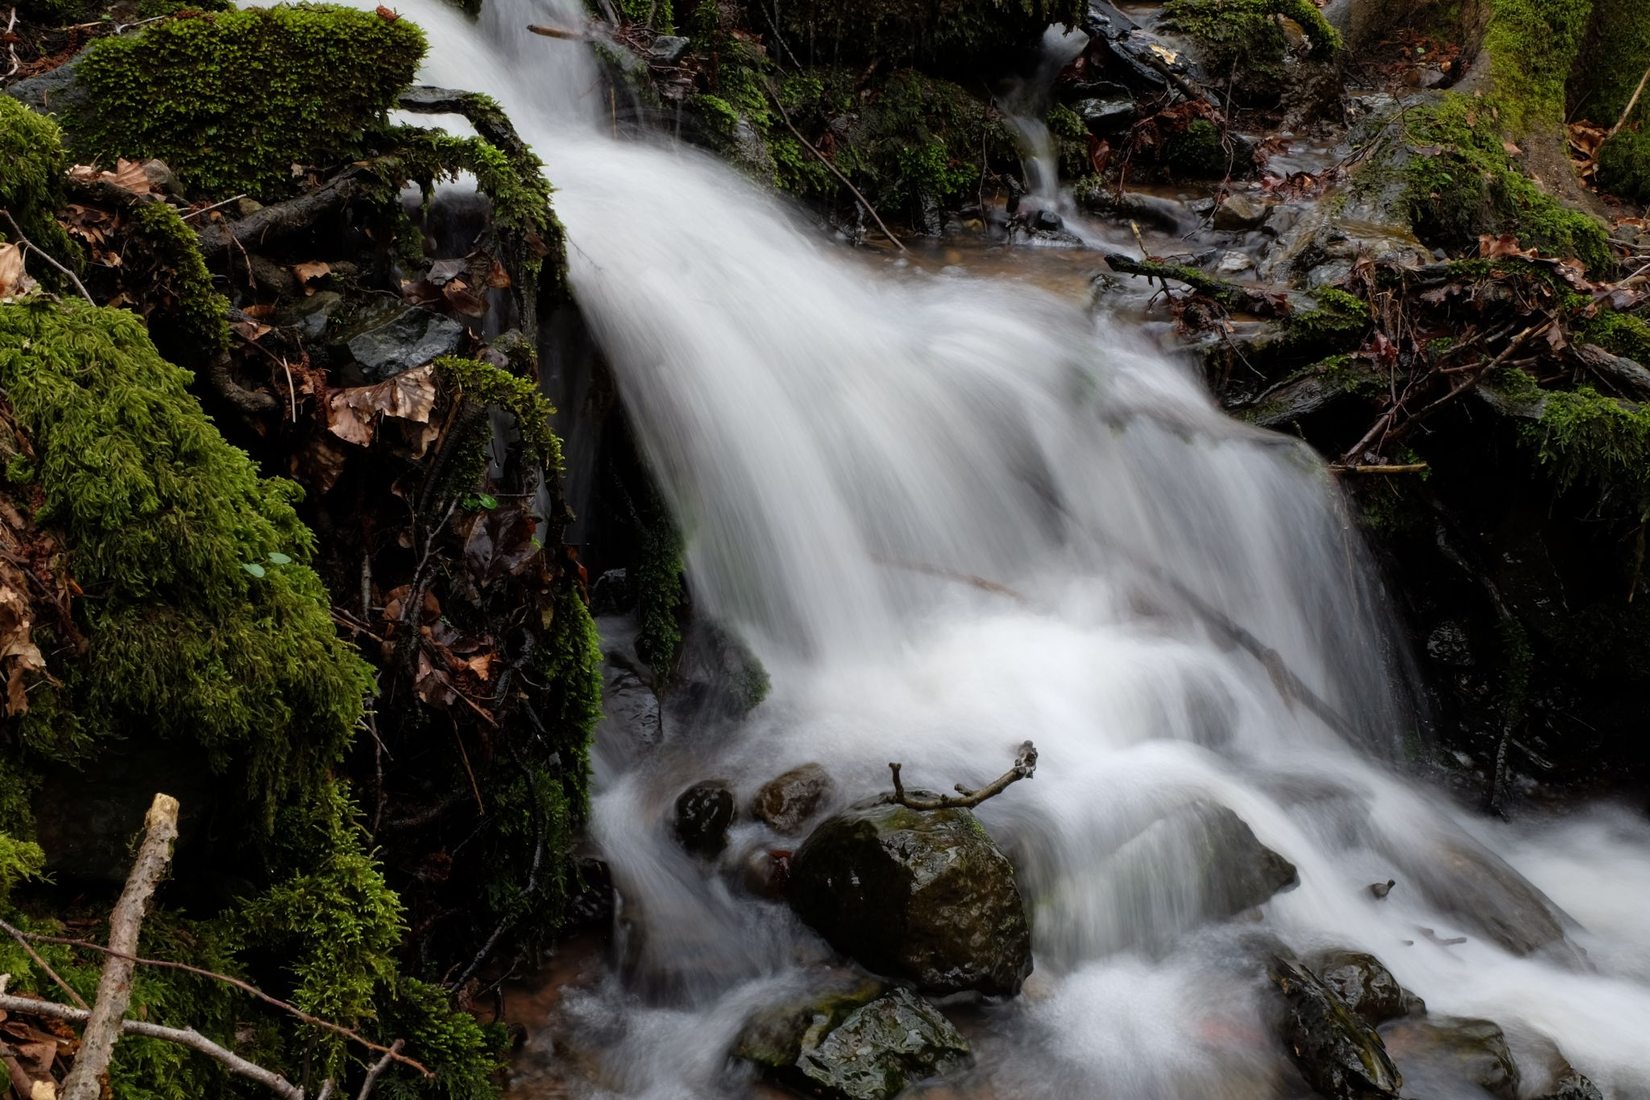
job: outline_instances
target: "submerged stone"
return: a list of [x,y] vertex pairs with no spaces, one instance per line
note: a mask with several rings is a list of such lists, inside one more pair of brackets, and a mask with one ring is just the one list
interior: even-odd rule
[[834,791],[834,782],[824,768],[816,763],[809,763],[790,770],[768,782],[757,792],[751,807],[752,815],[783,835],[796,834]]
[[1015,995],[1032,968],[1030,934],[1013,867],[972,813],[965,809],[918,811],[890,802],[862,802],[820,824],[797,852],[791,869],[790,898],[793,908],[833,946],[874,971],[911,980],[924,992],[943,994],[970,990],[991,995]]
[[746,1027],[735,1048],[735,1055],[758,1066],[774,1082],[833,1100],[888,1100],[918,1081],[962,1068],[971,1057],[968,1042],[935,1007],[903,987],[889,991],[878,981],[841,982],[836,989],[805,999],[781,1004],[758,1014]]
[[1381,1028],[1381,1035],[1390,1054],[1401,1069],[1411,1092],[1418,1097],[1459,1095],[1464,1086],[1477,1086],[1501,1100],[1518,1100],[1520,1075],[1501,1028],[1489,1020],[1446,1018],[1431,1019],[1404,1019]]

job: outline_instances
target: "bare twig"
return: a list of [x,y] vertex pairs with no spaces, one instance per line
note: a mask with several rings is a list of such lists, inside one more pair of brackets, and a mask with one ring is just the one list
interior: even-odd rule
[[181,215],[181,220],[187,220],[250,197],[245,192],[238,195]]
[[357,1100],[368,1100],[379,1078],[385,1071],[403,1044],[403,1040],[397,1039],[392,1045],[391,1049],[371,1067],[357,1095]]
[[[178,1029],[130,1019],[118,1020],[119,1032],[175,1043],[210,1057],[224,1065],[231,1073],[264,1085],[286,1100],[304,1100],[304,1092],[281,1075],[242,1058],[190,1028]],[[0,994],[0,1011],[57,1019],[72,1023],[87,1023],[93,1014],[89,1011],[58,1003],[20,996]],[[76,1063],[77,1069],[86,1056],[84,1045]]]
[[537,24],[528,24],[526,29],[535,34],[556,39],[576,41],[586,41],[589,37],[587,33],[582,31],[573,31]]
[[79,1007],[85,1009],[91,1008],[84,999],[56,973],[30,943],[27,934],[4,920],[0,920],[0,929],[11,935],[43,973]]
[[1419,463],[1378,465],[1374,464],[1332,464],[1327,467],[1331,472],[1365,475],[1391,475],[1423,472],[1429,468],[1427,463]]
[[0,208],[0,216],[4,216],[15,237],[15,242],[28,251],[40,256],[51,266],[70,280],[70,281],[89,304],[96,304],[84,285],[75,273],[36,245],[25,236],[9,210]]
[[122,1021],[130,999],[134,964],[129,957],[137,948],[141,926],[154,892],[171,863],[172,847],[178,835],[178,802],[169,795],[156,794],[145,819],[145,833],[136,861],[110,918],[109,955],[103,968],[93,1006],[88,1015],[79,1052],[62,1088],[62,1100],[100,1100],[103,1076],[122,1028]]
[[900,239],[892,232],[866,197],[828,157],[805,138],[793,123],[784,107],[776,90],[770,85],[765,85],[769,95],[777,108],[785,125],[803,146],[819,160],[855,197],[870,215],[886,237],[903,252],[909,251]]
[[11,63],[9,68],[0,80],[9,79],[17,73],[20,67],[20,62],[17,55],[15,39],[11,37],[17,21],[18,8],[14,5],[10,10],[8,22],[4,32],[8,40],[8,53]]
[[917,795],[906,791],[902,782],[900,763],[889,762],[894,789],[892,801],[909,808],[922,811],[973,807],[1000,793],[1013,783],[1031,777],[1034,773],[1038,755],[1032,742],[1026,741],[1020,745],[1013,767],[983,787],[974,791],[959,784],[953,788],[958,792],[956,796],[947,795],[929,796]]
[[1606,138],[1615,136],[1624,126],[1636,107],[1650,78],[1650,68],[1647,68],[1637,85],[1621,115],[1608,132]]
[[[274,997],[239,978],[176,961],[145,958],[131,954],[118,954],[112,949],[89,941],[27,932],[5,925],[4,930],[38,942],[50,943],[93,951],[113,958],[118,957],[131,964],[181,971],[234,986],[258,1000],[293,1016],[305,1024],[329,1031],[377,1053],[387,1053],[391,1048],[371,1041],[350,1028],[313,1016],[291,1004]],[[397,1054],[395,1059],[429,1077],[433,1075],[423,1064],[405,1055]]]

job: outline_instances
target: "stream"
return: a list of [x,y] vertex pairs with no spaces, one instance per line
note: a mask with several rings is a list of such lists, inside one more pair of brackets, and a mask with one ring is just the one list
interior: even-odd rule
[[[622,899],[614,955],[546,1005],[512,1095],[668,1098],[753,1096],[761,1086],[727,1055],[746,1016],[833,956],[787,908],[739,886],[747,856],[785,843],[745,820],[716,868],[687,854],[670,835],[675,796],[698,779],[728,779],[742,802],[773,775],[815,761],[835,778],[839,800],[887,789],[889,760],[936,790],[995,777],[1025,739],[1041,752],[1037,774],[979,807],[979,818],[1013,860],[1032,917],[1035,971],[1020,997],[998,1004],[946,1006],[974,1045],[975,1067],[931,1095],[1211,1100],[1298,1095],[1278,1038],[1262,1028],[1255,978],[1232,964],[1244,938],[1267,932],[1300,952],[1328,946],[1370,950],[1435,1013],[1495,1019],[1532,1082],[1555,1048],[1613,1097],[1650,1097],[1650,824],[1605,804],[1561,818],[1512,824],[1473,816],[1402,771],[1407,739],[1417,735],[1412,672],[1382,593],[1327,471],[1305,446],[1225,418],[1187,364],[1159,351],[1128,316],[1090,310],[1079,253],[928,251],[897,261],[849,254],[724,165],[664,138],[615,138],[598,70],[585,44],[529,35],[526,24],[583,25],[576,0],[488,0],[477,23],[440,0],[406,0],[401,9],[430,34],[426,81],[493,94],[545,160],[566,229],[573,291],[684,533],[695,608],[739,634],[771,673],[772,695],[742,721],[667,722],[656,744],[614,716],[598,731],[591,835]],[[1266,903],[1259,922],[1202,923],[1204,898],[1223,875],[1161,824],[1184,806],[1223,805],[1299,869],[1300,886]],[[1567,937],[1545,943],[1539,889],[1562,914]],[[1234,627],[1273,655],[1298,684],[1233,640]],[[1441,1085],[1426,1100],[1485,1096]],[[1396,880],[1383,900],[1368,885]]]

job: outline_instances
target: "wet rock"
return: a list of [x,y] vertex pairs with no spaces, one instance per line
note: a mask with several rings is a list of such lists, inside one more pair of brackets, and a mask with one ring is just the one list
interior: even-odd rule
[[179,197],[186,193],[176,174],[163,160],[151,159],[142,163],[140,167],[151,189],[157,193]]
[[788,850],[759,847],[746,853],[741,862],[742,881],[748,891],[758,896],[777,900],[783,898],[789,881],[790,866],[794,853]]
[[751,805],[751,814],[782,835],[797,834],[834,790],[834,783],[824,768],[815,762],[788,771],[765,784],[757,793]]
[[1423,1013],[1426,1009],[1420,999],[1402,988],[1387,968],[1373,955],[1353,951],[1337,950],[1320,954],[1310,959],[1310,969],[1371,1027],[1405,1015]]
[[296,299],[280,316],[279,321],[284,326],[295,328],[305,341],[313,343],[320,340],[325,334],[334,316],[343,304],[343,296],[335,291],[321,290],[308,297]]
[[1300,883],[1296,867],[1285,858],[1259,842],[1247,824],[1226,806],[1200,803],[1168,816],[1163,822],[1178,830],[1198,858],[1204,885],[1205,917],[1219,919],[1259,906],[1278,893],[1292,889]]
[[1431,845],[1408,845],[1395,851],[1407,883],[1411,880],[1428,901],[1515,954],[1526,955],[1543,948],[1565,953],[1566,940],[1559,912],[1546,896],[1498,856],[1465,837],[1446,837]]
[[1031,225],[1033,229],[1044,232],[1057,232],[1063,228],[1063,220],[1057,212],[1047,209],[1040,209],[1032,216]]
[[1541,1094],[1536,1100],[1604,1100],[1601,1090],[1588,1078],[1572,1069],[1557,1080],[1549,1090]]
[[673,672],[669,695],[672,719],[685,727],[707,720],[741,719],[765,698],[770,688],[770,679],[762,663],[737,635],[702,617],[695,617],[688,623]]
[[358,316],[341,341],[369,380],[380,381],[429,362],[438,357],[459,352],[465,340],[465,329],[459,322],[419,307],[407,306],[395,299],[385,298],[375,302]]
[[1214,210],[1213,223],[1215,229],[1229,231],[1248,231],[1261,228],[1267,222],[1272,210],[1271,205],[1260,199],[1250,195],[1240,193],[1231,195]]
[[726,847],[728,830],[735,816],[735,800],[728,783],[719,780],[697,783],[678,795],[675,806],[675,832],[686,850],[702,856],[716,856]]
[[1501,1028],[1489,1020],[1446,1018],[1403,1019],[1383,1026],[1380,1032],[1387,1050],[1403,1074],[1408,1091],[1419,1097],[1460,1095],[1464,1086],[1476,1085],[1501,1100],[1518,1100],[1520,1074],[1508,1048]]
[[591,587],[590,606],[592,614],[597,616],[623,614],[633,609],[637,600],[635,589],[625,569],[611,569],[602,573]]
[[773,1082],[828,1100],[888,1100],[918,1081],[961,1069],[971,1057],[968,1043],[941,1013],[926,1001],[903,988],[888,990],[879,982],[842,983],[824,995],[780,1005],[758,1014],[746,1027],[735,1046],[735,1056],[755,1064]]
[[1133,123],[1136,116],[1135,102],[1131,96],[1112,99],[1086,98],[1078,101],[1072,105],[1072,110],[1080,117],[1091,134],[1103,138],[1113,136],[1127,129]]
[[661,64],[671,65],[679,62],[689,49],[691,42],[688,37],[664,35],[655,38],[648,50],[648,57],[650,61]]
[[1330,987],[1299,962],[1280,954],[1272,957],[1267,972],[1282,996],[1286,1007],[1281,1031],[1284,1043],[1305,1080],[1326,1100],[1373,1100],[1398,1097],[1403,1080],[1378,1035]]
[[909,979],[925,992],[941,994],[972,990],[991,995],[1014,995],[1032,969],[1030,934],[1013,867],[972,814],[964,808],[921,812],[889,802],[865,801],[827,820],[808,837],[793,859],[789,896],[794,910],[836,948],[876,972]]
[[59,115],[72,111],[85,101],[87,93],[76,81],[76,68],[85,55],[83,51],[65,63],[47,72],[18,81],[5,89],[5,93],[17,99],[34,110]]

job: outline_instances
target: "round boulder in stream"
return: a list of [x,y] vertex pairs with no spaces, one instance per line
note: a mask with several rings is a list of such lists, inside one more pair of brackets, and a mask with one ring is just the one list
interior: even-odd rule
[[904,988],[889,989],[878,981],[850,982],[818,995],[773,1006],[749,1020],[736,1045],[734,1055],[754,1064],[775,1083],[831,1100],[890,1100],[918,1081],[964,1068],[971,1056],[968,1042],[934,1006]]
[[1032,970],[1030,934],[1013,867],[972,813],[965,809],[918,811],[890,801],[861,802],[821,824],[796,852],[790,872],[789,898],[798,914],[836,948],[875,972],[910,980],[926,993],[943,994],[972,990],[989,995],[1014,995]]
[[1326,1100],[1396,1100],[1403,1082],[1379,1035],[1345,1003],[1329,985],[1295,959],[1279,954],[1270,959],[1269,976],[1286,1003],[1281,1036],[1306,1082]]
[[675,832],[684,847],[695,854],[711,857],[718,855],[727,845],[727,834],[735,815],[735,798],[728,784],[719,780],[698,783],[682,792],[675,804]]

